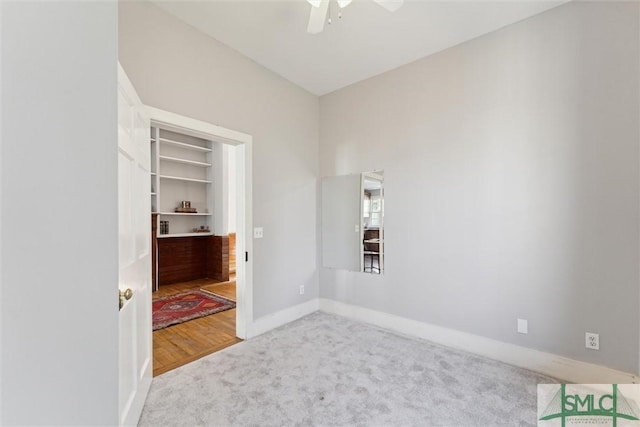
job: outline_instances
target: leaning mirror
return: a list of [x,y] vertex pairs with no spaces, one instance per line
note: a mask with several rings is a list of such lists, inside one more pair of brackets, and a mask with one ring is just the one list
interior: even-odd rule
[[383,174],[381,170],[378,172],[370,172],[362,174],[361,197],[361,227],[362,231],[361,248],[361,271],[376,274],[381,274],[383,270],[384,247],[383,230],[384,211],[383,184]]
[[384,183],[382,170],[358,174],[323,178],[322,183],[322,261],[324,267],[364,272],[374,274],[381,274],[384,269]]

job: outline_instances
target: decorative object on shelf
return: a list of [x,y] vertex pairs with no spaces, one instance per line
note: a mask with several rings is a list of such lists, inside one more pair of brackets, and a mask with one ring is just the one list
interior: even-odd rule
[[191,206],[191,202],[189,201],[183,201],[179,204],[181,205],[175,209],[175,212],[180,213],[197,213],[197,212],[196,208],[192,208]]
[[205,226],[201,225],[200,228],[194,228],[193,231],[195,233],[209,233],[210,231],[209,226]]
[[163,220],[165,221],[160,221],[160,235],[169,234],[169,221]]

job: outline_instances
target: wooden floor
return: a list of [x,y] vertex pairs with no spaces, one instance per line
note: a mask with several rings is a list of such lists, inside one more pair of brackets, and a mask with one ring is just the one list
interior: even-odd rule
[[[168,327],[153,332],[153,375],[156,376],[242,341],[235,336],[235,324],[236,308]],[[207,279],[162,286],[153,295],[153,299],[193,289],[199,289],[206,286],[206,290],[234,300],[236,299],[235,281],[222,283]]]

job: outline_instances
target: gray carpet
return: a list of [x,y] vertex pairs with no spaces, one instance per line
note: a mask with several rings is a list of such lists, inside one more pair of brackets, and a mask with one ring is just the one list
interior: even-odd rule
[[419,340],[411,339],[341,317],[318,312],[248,341],[241,343],[155,378],[140,421],[140,426],[294,426],[463,426],[536,425],[536,384],[557,382],[551,378],[485,358]]

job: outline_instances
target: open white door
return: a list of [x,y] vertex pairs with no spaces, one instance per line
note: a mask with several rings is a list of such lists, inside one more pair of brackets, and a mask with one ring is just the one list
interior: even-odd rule
[[151,289],[151,266],[150,245],[151,241],[150,206],[150,124],[142,104],[122,67],[118,64],[118,148],[119,234],[119,283],[121,306],[119,318],[119,415],[120,425],[137,425],[152,380]]

